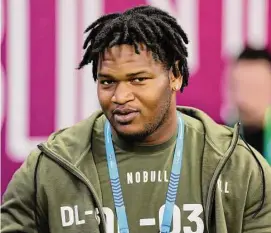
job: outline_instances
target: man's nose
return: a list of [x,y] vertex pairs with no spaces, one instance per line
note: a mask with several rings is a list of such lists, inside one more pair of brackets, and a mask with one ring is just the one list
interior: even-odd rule
[[131,87],[129,87],[129,83],[125,82],[119,82],[116,87],[115,90],[114,94],[112,98],[112,102],[116,103],[121,105],[133,100],[134,100],[134,95],[131,89]]

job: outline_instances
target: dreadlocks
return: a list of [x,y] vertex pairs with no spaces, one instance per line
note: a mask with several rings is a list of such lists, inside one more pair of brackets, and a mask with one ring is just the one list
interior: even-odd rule
[[[79,69],[91,62],[93,62],[93,75],[95,82],[97,78],[97,69],[99,54],[107,48],[110,48],[116,45],[125,44],[133,45],[137,54],[139,54],[138,44],[141,43],[145,44],[148,50],[152,52],[154,59],[160,60],[168,70],[171,66],[176,77],[179,70],[183,78],[183,83],[181,89],[183,92],[183,88],[188,85],[189,72],[187,61],[188,52],[185,44],[188,44],[188,39],[184,31],[178,24],[175,18],[171,16],[166,12],[154,7],[148,6],[140,6],[128,10],[123,13],[115,13],[102,16],[90,25],[85,31],[88,35],[84,43],[83,48],[85,51],[83,58],[79,65]],[[175,63],[176,61],[180,61],[176,67]]]

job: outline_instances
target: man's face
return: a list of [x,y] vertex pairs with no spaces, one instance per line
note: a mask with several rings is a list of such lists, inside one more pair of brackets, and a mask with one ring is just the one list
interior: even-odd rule
[[[106,50],[100,58],[98,69],[98,96],[101,107],[104,113],[119,136],[125,137],[127,139],[142,139],[151,134],[162,125],[168,116],[169,110],[175,108],[175,101],[171,97],[176,94],[172,91],[172,82],[170,76],[172,72],[166,71],[162,63],[154,60],[151,53],[146,50],[145,46],[141,45],[140,50],[140,54],[136,54],[133,46],[127,45],[119,45]],[[177,81],[174,82],[175,86]]]
[[263,119],[266,108],[271,102],[271,70],[270,65],[267,61],[263,60],[255,60],[251,61],[249,60],[245,61],[239,61],[233,68],[232,72],[231,87],[232,95],[233,99],[239,110],[241,120],[245,123],[251,124],[259,122],[260,124]]

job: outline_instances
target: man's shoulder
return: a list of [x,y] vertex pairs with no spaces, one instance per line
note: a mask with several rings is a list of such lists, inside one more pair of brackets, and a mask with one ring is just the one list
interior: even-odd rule
[[241,166],[245,166],[244,169],[251,168],[254,170],[255,170],[259,171],[259,167],[261,167],[269,173],[271,179],[271,168],[270,166],[265,159],[257,150],[247,143],[240,137],[240,139],[239,139],[235,149],[235,156],[237,156]]
[[214,153],[218,154],[221,156],[223,156],[229,148],[234,136],[237,132],[236,133],[236,129],[220,124],[215,121],[203,111],[193,108],[178,108],[183,114],[184,119],[186,128],[189,135],[196,134],[200,137],[202,137],[205,142],[213,149]]
[[271,191],[271,166],[267,162],[263,156],[255,149],[251,146],[246,143],[240,136],[231,156],[225,165],[223,173],[225,175],[225,179],[227,178],[231,180],[234,185],[237,193],[243,191],[249,192],[249,196],[248,200],[254,200],[263,198],[267,193]]
[[47,141],[47,143],[55,143],[57,139],[58,140],[62,140],[64,141],[68,139],[72,140],[74,139],[75,140],[82,137],[91,136],[91,133],[93,129],[99,127],[101,121],[104,117],[102,111],[96,111],[87,118],[84,119],[71,126],[64,128],[60,129],[56,131],[50,135]]
[[57,155],[62,157],[71,162],[78,159],[87,149],[91,147],[91,144],[94,131],[103,130],[102,128],[103,122],[105,118],[102,111],[96,111],[89,117],[81,121],[70,127],[62,129],[51,134],[46,142],[42,143],[42,146],[48,149],[48,151],[53,151]]
[[239,176],[243,178],[242,179],[243,186],[247,187],[246,200],[246,212],[254,214],[262,212],[270,217],[271,203],[271,199],[269,198],[269,194],[271,191],[271,167],[262,155],[255,149],[251,146],[246,143],[242,140],[239,140],[239,141],[236,147],[235,159],[233,156],[231,163],[235,163],[235,169],[230,170],[233,171],[235,177]]

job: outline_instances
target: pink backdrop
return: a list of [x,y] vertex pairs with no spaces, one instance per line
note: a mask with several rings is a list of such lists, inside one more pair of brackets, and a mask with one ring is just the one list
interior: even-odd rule
[[215,120],[220,121],[220,111],[223,100],[221,81],[228,58],[238,53],[244,44],[248,42],[256,46],[270,45],[271,29],[271,5],[269,0],[158,0],[113,0],[96,1],[90,0],[28,0],[1,0],[1,128],[1,153],[2,161],[1,166],[2,179],[1,188],[3,193],[14,171],[18,168],[29,152],[39,142],[45,140],[48,135],[57,129],[68,126],[85,117],[98,108],[95,90],[95,85],[92,80],[90,67],[82,71],[74,70],[82,54],[81,48],[83,39],[82,30],[101,14],[116,11],[120,11],[139,4],[153,4],[169,11],[177,17],[187,32],[191,42],[189,49],[192,54],[189,61],[191,69],[191,80],[189,86],[182,95],[178,95],[178,103],[184,105],[191,105],[204,110],[212,116]]

